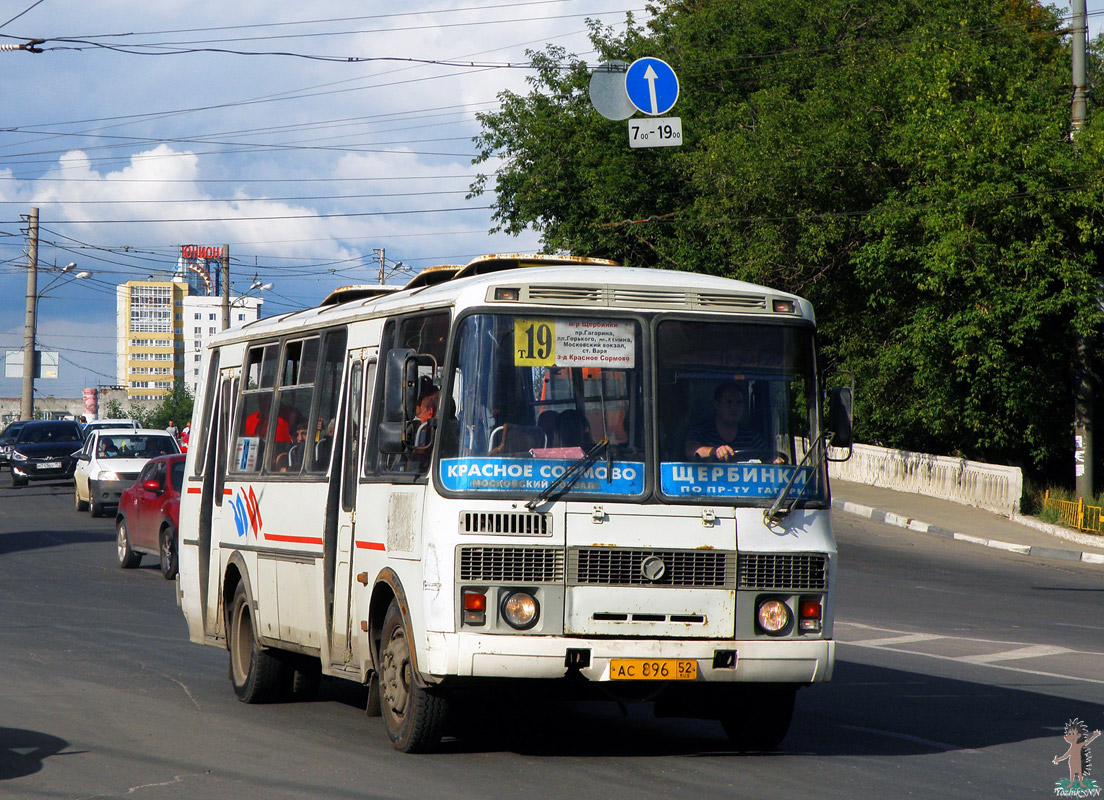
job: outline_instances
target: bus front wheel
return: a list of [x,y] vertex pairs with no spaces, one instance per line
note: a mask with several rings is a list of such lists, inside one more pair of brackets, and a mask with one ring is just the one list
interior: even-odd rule
[[386,732],[396,750],[408,753],[426,752],[433,749],[439,742],[447,708],[447,700],[442,692],[420,685],[414,673],[410,636],[397,603],[392,602],[385,616],[381,632],[379,660],[380,705]]
[[782,742],[789,730],[795,706],[796,687],[788,685],[752,684],[733,703],[731,699],[721,717],[723,729],[734,746],[741,751],[760,751],[774,749]]
[[257,642],[254,627],[254,618],[248,593],[244,583],[238,583],[231,606],[228,642],[230,660],[229,673],[236,696],[243,702],[252,704],[269,702],[279,699],[286,682],[286,666],[275,651],[263,647]]

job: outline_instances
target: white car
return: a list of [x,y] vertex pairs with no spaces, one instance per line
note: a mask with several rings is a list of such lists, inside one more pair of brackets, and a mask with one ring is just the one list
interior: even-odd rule
[[115,428],[140,429],[139,423],[133,419],[116,418],[114,419],[97,419],[89,421],[82,426],[82,434],[86,440],[94,431],[109,428]]
[[76,455],[77,463],[74,471],[75,489],[75,507],[79,512],[88,509],[93,517],[102,516],[107,506],[117,506],[122,492],[134,482],[145,465],[151,458],[181,452],[175,438],[164,430],[119,428],[94,430],[86,439],[84,445]]

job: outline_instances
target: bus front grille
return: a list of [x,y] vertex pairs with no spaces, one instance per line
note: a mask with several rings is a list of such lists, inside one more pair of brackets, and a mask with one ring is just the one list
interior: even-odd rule
[[465,582],[496,583],[562,583],[564,578],[564,557],[562,548],[534,547],[512,547],[460,546],[459,551],[458,565],[459,580]]
[[569,583],[577,585],[634,586],[654,586],[684,588],[732,588],[734,584],[733,565],[735,553],[714,550],[673,550],[583,547],[571,549],[568,558]]
[[778,554],[740,553],[738,561],[738,589],[779,590],[786,589],[824,591],[827,587],[827,556],[820,554]]

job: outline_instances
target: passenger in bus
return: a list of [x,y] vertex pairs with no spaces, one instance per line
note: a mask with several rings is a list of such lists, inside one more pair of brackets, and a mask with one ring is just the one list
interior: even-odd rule
[[556,420],[551,446],[556,447],[579,447],[585,450],[591,446],[589,425],[585,417],[575,409],[568,409],[559,414]]
[[713,419],[700,422],[690,427],[686,436],[685,455],[687,459],[728,461],[734,457],[739,450],[767,450],[767,444],[760,434],[744,423],[746,407],[746,386],[741,382],[729,381],[720,384],[715,390],[713,399],[714,413]]
[[301,423],[296,427],[295,440],[287,454],[287,463],[286,470],[296,472],[300,471],[303,463],[305,453],[310,444],[308,440],[308,430],[305,423]]
[[[246,417],[244,428],[244,434],[250,437],[254,436],[259,437],[263,440],[267,436],[268,426],[268,417],[267,408],[261,408]],[[277,418],[276,442],[291,442],[290,431],[287,420],[282,416]]]
[[547,441],[550,446],[554,439],[557,419],[559,415],[557,411],[553,410],[546,410],[539,415],[537,423],[539,428],[544,432]]
[[419,395],[415,413],[416,421],[414,447],[406,463],[406,472],[425,472],[428,467],[433,438],[432,433],[434,427],[430,422],[436,417],[438,404],[440,396],[440,390],[429,377],[425,376],[421,380],[419,386]]

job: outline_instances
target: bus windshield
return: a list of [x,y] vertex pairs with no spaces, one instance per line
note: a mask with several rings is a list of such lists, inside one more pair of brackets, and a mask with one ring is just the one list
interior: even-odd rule
[[815,454],[802,466],[798,466],[818,431],[813,332],[811,328],[731,322],[666,319],[657,325],[657,402],[660,455],[659,490],[668,499],[707,499],[765,503],[773,500],[793,476],[790,494],[801,504],[807,500],[824,501],[826,486]]
[[600,441],[608,440],[608,449],[570,485],[570,495],[641,496],[644,490],[643,348],[640,323],[628,319],[533,315],[473,314],[459,323],[452,381],[440,429],[440,481],[447,491],[531,494],[543,491]]

